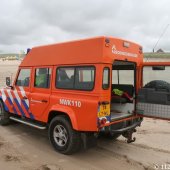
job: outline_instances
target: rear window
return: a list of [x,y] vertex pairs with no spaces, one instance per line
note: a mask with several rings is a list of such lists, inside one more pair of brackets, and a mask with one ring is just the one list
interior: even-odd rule
[[61,67],[63,68],[58,68],[57,71],[57,75],[56,73],[57,77],[55,78],[57,78],[56,85],[57,88],[69,89],[73,89],[74,87],[74,80],[75,68],[73,67]]
[[59,67],[56,72],[56,87],[58,88],[67,89],[84,90],[92,90],[94,86],[95,68],[92,66],[86,66],[84,67]]
[[94,86],[94,67],[83,67],[79,68],[76,68],[75,84],[75,89],[86,90],[92,90]]
[[109,88],[110,80],[110,69],[107,67],[105,67],[103,73],[103,81],[102,85],[103,89],[108,89]]

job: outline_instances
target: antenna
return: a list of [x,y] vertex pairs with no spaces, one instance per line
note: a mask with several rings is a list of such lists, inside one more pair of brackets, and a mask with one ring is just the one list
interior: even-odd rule
[[153,48],[153,54],[154,52],[154,51],[160,40],[164,34],[167,30],[167,28],[168,28],[170,24],[167,24],[167,25],[161,34]]

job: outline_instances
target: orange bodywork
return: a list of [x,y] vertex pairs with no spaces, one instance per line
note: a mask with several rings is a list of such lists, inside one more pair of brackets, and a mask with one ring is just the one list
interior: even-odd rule
[[[142,84],[141,79],[141,68],[143,63],[143,59],[142,48],[140,45],[124,40],[119,39],[111,37],[97,37],[95,38],[82,40],[56,44],[38,47],[33,48],[26,56],[22,62],[19,67],[18,74],[19,74],[20,69],[27,68],[31,68],[31,77],[29,87],[23,88],[29,101],[29,108],[28,112],[31,112],[33,115],[35,120],[47,123],[49,118],[50,113],[55,112],[60,113],[64,113],[68,115],[71,121],[73,128],[79,131],[98,131],[99,129],[97,122],[98,117],[97,116],[99,102],[104,101],[110,101],[111,95],[110,93],[111,89],[111,81],[110,86],[106,91],[102,87],[102,83],[103,71],[104,67],[109,67],[112,71],[112,65],[115,60],[130,61],[136,63],[137,71],[137,87],[136,89],[140,88]],[[56,88],[56,68],[63,66],[90,66],[95,66],[95,82],[93,90],[90,91],[62,89]],[[42,68],[46,67],[51,68],[52,71],[50,85],[48,89],[34,87],[35,68]],[[14,91],[16,90],[20,95],[21,99],[23,96],[23,90],[19,89],[16,85],[16,81],[14,81]],[[133,115],[130,119],[136,118],[137,116]],[[107,126],[113,123],[107,123],[106,126]],[[110,73],[110,81],[112,76]],[[28,117],[29,113],[25,116]],[[125,119],[120,120],[124,121]]]

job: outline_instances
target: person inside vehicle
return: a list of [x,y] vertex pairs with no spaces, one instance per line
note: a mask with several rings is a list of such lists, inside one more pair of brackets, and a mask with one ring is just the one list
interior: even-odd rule
[[35,84],[36,87],[40,87],[44,88],[47,87],[48,77],[48,73],[47,68],[39,68],[38,72],[38,76],[37,74]]
[[61,81],[69,81],[70,80],[66,72],[64,72],[66,71],[61,69],[57,71],[59,71],[59,72],[58,76],[59,74],[58,80]]

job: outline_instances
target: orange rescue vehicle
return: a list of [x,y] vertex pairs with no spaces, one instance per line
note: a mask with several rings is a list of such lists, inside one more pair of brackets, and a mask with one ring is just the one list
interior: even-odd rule
[[71,154],[77,151],[83,145],[85,147],[96,143],[97,136],[104,134],[106,137],[114,139],[122,135],[126,138],[128,143],[136,141],[131,137],[136,127],[141,125],[143,117],[149,117],[170,120],[170,91],[169,84],[163,80],[154,77],[154,73],[163,75],[167,73],[170,63],[143,62],[143,56],[142,47],[135,43],[129,41],[116,38],[114,37],[99,37],[49,45],[32,48],[21,63],[15,80],[11,86],[10,79],[6,78],[7,87],[0,90],[0,125],[7,125],[12,121],[16,121],[40,129],[48,129],[49,140],[55,149],[59,152],[65,154]]

